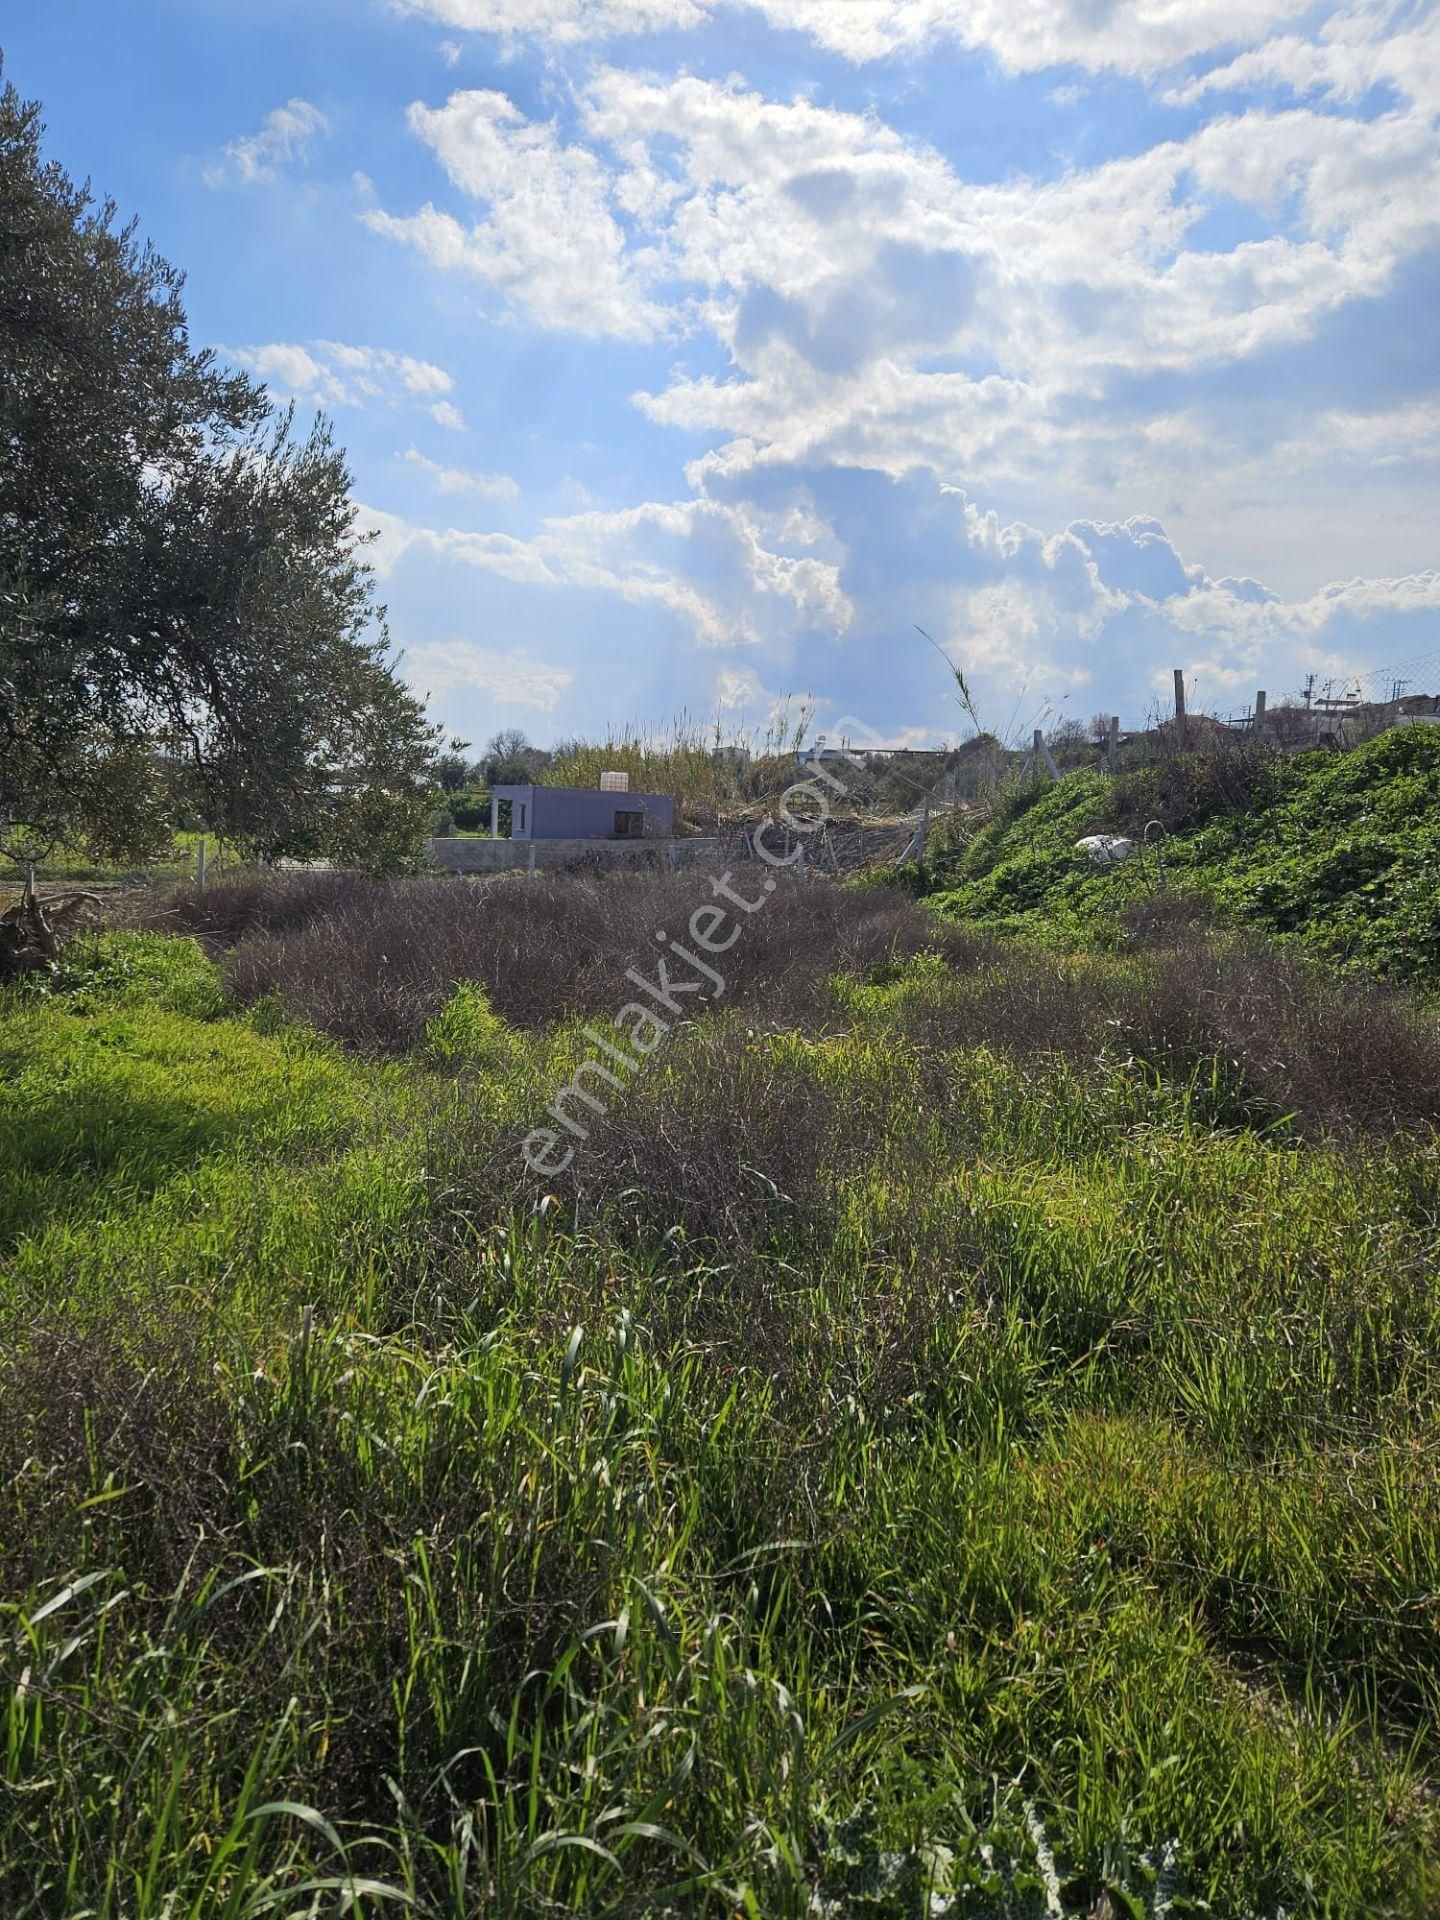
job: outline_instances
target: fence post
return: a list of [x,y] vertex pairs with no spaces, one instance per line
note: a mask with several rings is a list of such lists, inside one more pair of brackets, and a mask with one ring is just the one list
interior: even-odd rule
[[1186,722],[1185,687],[1183,669],[1177,667],[1174,671],[1176,736],[1178,748],[1183,751],[1186,746],[1187,727]]
[[197,888],[202,891],[206,885],[207,869],[207,838],[203,834],[199,837],[197,851]]

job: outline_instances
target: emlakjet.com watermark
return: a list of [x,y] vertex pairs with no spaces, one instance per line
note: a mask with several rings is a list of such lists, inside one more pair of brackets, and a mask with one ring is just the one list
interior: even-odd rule
[[[718,962],[741,941],[750,919],[774,896],[778,884],[773,872],[763,879],[751,868],[748,893],[740,890],[732,870],[706,880],[710,897],[694,907],[687,924],[688,946],[659,929],[654,937],[665,950],[652,977],[632,966],[624,976],[640,997],[629,999],[612,1018],[609,1032],[593,1024],[582,1029],[596,1051],[584,1059],[545,1110],[554,1127],[537,1127],[526,1136],[521,1152],[530,1170],[541,1175],[558,1175],[568,1168],[591,1131],[577,1109],[602,1119],[608,1103],[597,1087],[618,1090],[666,1042],[674,1025],[690,1016],[699,1002],[723,999],[727,984]],[[808,777],[785,789],[777,814],[767,816],[751,837],[757,861],[774,870],[802,865],[808,838],[829,821],[832,798],[847,791],[846,782],[817,758]],[[784,854],[771,848],[767,838],[782,823],[794,837],[794,846]],[[871,729],[848,719],[842,722],[847,740],[858,733],[879,744]],[[862,756],[847,745],[836,757],[855,766]],[[805,811],[798,815],[793,808],[804,797]]]

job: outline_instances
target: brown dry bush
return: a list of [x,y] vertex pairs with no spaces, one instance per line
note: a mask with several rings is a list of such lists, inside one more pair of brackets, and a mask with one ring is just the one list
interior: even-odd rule
[[[0,1537],[8,1551],[0,1560],[8,1590],[22,1592],[66,1557],[95,1552],[112,1526],[123,1530],[128,1566],[163,1591],[173,1588],[203,1542],[216,1559],[231,1512],[235,1479],[232,1420],[215,1376],[211,1344],[188,1313],[156,1310],[138,1331],[132,1310],[119,1304],[82,1321],[39,1306],[27,1314],[13,1304],[0,1328],[0,1502],[7,1511]],[[102,1435],[107,1471],[124,1496],[99,1506],[92,1525],[76,1518],[81,1503],[101,1490],[92,1480],[97,1438]]]
[[1298,954],[1236,939],[1179,942],[1147,968],[1147,987],[1139,1038],[1156,1058],[1168,1053],[1187,1066],[1212,1057],[1232,1065],[1257,1097],[1278,1114],[1293,1114],[1301,1130],[1336,1134],[1422,1128],[1440,1123],[1440,1021],[1382,984],[1359,977],[1340,977]]
[[1379,982],[1336,974],[1293,952],[1228,936],[1206,936],[1187,915],[1147,930],[1148,948],[1121,966],[1091,958],[1066,959],[1011,949],[991,967],[934,982],[933,990],[907,996],[896,1019],[906,1044],[933,1051],[986,1046],[1024,1058],[1050,1054],[1083,1063],[1137,1059],[1183,1083],[1218,1065],[1216,1123],[1271,1122],[1288,1115],[1300,1132],[1338,1135],[1440,1125],[1440,1020]]
[[388,882],[363,874],[345,871],[256,869],[243,871],[214,881],[205,889],[190,883],[156,893],[129,896],[119,903],[115,917],[136,928],[194,936],[213,949],[228,949],[253,933],[292,933],[333,912],[363,913],[388,891]]
[[[421,878],[334,896],[306,920],[248,931],[230,955],[228,983],[243,1003],[276,993],[296,1016],[357,1046],[396,1051],[413,1045],[461,981],[481,983],[499,1015],[518,1027],[537,1028],[574,1015],[606,1015],[627,995],[627,968],[654,969],[659,930],[683,943],[690,914],[713,899],[707,875],[694,872],[673,876],[503,877],[480,884]],[[726,1000],[779,1025],[801,1024],[824,1004],[823,981],[832,972],[861,973],[934,947],[963,965],[985,942],[888,893],[782,879],[753,916],[740,913],[742,937],[722,958]],[[761,873],[750,867],[730,882],[746,899],[761,899]]]
[[1155,820],[1170,832],[1184,832],[1221,815],[1251,811],[1263,803],[1282,767],[1273,747],[1213,723],[1204,726],[1204,744],[1192,751],[1180,751],[1171,732],[1162,732],[1147,743],[1151,756],[1147,764],[1122,774],[1111,784],[1110,811],[1113,823],[1128,832],[1138,832]]

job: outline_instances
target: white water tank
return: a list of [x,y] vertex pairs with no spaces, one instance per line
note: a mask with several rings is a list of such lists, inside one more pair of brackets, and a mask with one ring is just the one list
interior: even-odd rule
[[600,774],[600,790],[606,792],[616,792],[625,793],[629,791],[629,774],[624,771],[605,771]]

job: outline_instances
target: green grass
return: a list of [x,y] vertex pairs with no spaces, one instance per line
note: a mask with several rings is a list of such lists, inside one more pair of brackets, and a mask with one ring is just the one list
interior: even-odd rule
[[[677,1036],[620,1104],[596,1155],[634,1152],[644,1191],[602,1157],[578,1217],[515,1179],[516,1148],[584,1039],[509,1033],[467,988],[406,1063],[367,1065],[265,1014],[236,1015],[192,946],[108,938],[79,954],[60,990],[0,1001],[0,1675],[0,1908],[22,1920],[324,1914],[1090,1915],[1107,1887],[1115,1914],[1428,1915],[1440,1899],[1433,1788],[1440,1681],[1440,1305],[1433,1286],[1440,1152],[1430,1131],[1334,1140],[1236,1120],[1221,1076],[917,1038],[916,1008],[960,1007],[972,985],[925,960],[835,992],[833,1033],[761,1035],[731,1016]],[[1131,962],[1073,961],[1098,992]]]
[[[1169,835],[1163,844],[1164,889],[1202,896],[1223,918],[1299,944],[1331,960],[1432,987],[1440,981],[1440,728],[1415,725],[1391,730],[1350,754],[1311,753],[1274,764],[1244,805],[1200,807],[1203,817]],[[1082,772],[1011,797],[994,824],[931,878],[935,902],[944,912],[1059,943],[1114,941],[1119,911],[1150,896],[1158,880],[1154,860],[1099,872],[1073,846],[1084,833],[1115,830],[1123,813],[1142,826],[1155,776],[1129,774],[1113,785],[1100,773]],[[1196,760],[1194,785],[1204,787],[1207,762]]]
[[[187,830],[174,833],[170,845],[151,858],[137,863],[98,858],[84,847],[59,847],[36,866],[37,878],[43,883],[119,883],[135,886],[153,886],[182,883],[195,877],[200,839],[205,838],[207,850],[207,873],[215,876],[242,866],[241,855],[211,835]],[[22,869],[0,863],[0,896],[19,891],[25,878]]]

